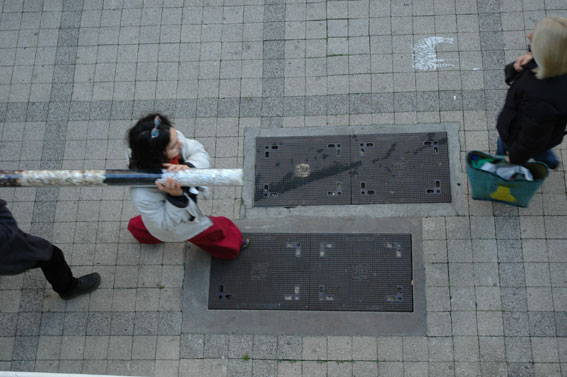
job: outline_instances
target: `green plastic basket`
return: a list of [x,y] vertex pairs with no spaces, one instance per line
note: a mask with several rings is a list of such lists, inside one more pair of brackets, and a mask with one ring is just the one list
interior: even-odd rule
[[533,177],[534,181],[529,181],[522,179],[509,180],[501,177],[494,173],[482,170],[473,166],[471,162],[474,156],[479,159],[491,158],[497,160],[502,160],[506,158],[502,156],[494,156],[478,151],[471,151],[466,155],[467,171],[473,199],[491,201],[521,207],[528,207],[530,201],[549,173],[549,170],[546,164],[539,162],[529,162],[522,165],[530,171]]

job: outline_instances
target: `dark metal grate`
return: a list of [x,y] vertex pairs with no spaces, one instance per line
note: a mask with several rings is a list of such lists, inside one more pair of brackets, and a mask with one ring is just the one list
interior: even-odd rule
[[326,136],[320,137],[256,138],[256,167],[255,206],[261,206],[350,204],[351,200],[350,185],[350,148],[351,144],[349,136]]
[[360,166],[352,170],[352,204],[432,203],[451,202],[450,181],[447,138],[446,133],[421,133],[417,134],[358,135],[352,139],[352,161],[360,162]]
[[447,133],[433,133],[391,134],[342,136],[256,138],[255,197],[255,206],[284,206],[346,204],[440,203],[451,202],[449,161],[448,156]]
[[309,275],[307,269],[310,265],[304,261],[308,258],[309,242],[309,235],[301,234],[247,234],[251,244],[234,260],[212,259],[211,268],[209,294],[209,309],[283,309],[306,310],[308,306]]
[[310,309],[317,310],[391,311],[413,311],[411,235],[374,235],[356,234],[350,235],[320,234],[311,236],[312,253],[311,258],[310,291]]
[[234,261],[212,260],[209,293],[209,309],[269,309],[292,310],[358,311],[384,311],[413,312],[413,287],[411,234],[270,234],[254,233],[245,235],[250,239],[250,246]]

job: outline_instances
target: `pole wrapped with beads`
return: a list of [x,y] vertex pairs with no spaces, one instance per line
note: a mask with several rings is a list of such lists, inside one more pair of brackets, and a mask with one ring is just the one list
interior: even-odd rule
[[162,171],[162,173],[147,173],[129,170],[116,170],[20,170],[0,171],[0,187],[32,187],[55,186],[99,186],[103,185],[126,186],[154,186],[157,180],[164,181],[170,177],[185,187],[196,186],[243,186],[243,174],[242,169],[191,169],[175,172]]

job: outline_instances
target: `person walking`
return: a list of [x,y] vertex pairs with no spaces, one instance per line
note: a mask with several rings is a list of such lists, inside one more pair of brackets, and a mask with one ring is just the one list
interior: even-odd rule
[[562,142],[567,124],[567,19],[559,17],[546,17],[537,24],[533,32],[528,35],[532,51],[517,58],[513,67],[517,72],[508,91],[504,107],[498,116],[497,129],[499,136],[497,143],[497,155],[507,155],[507,160],[514,164],[522,164],[531,158],[546,163],[550,169],[558,168],[559,161],[551,149]]
[[[164,183],[156,182],[156,188],[134,187],[130,189],[131,199],[141,214],[129,220],[128,229],[138,242],[146,244],[155,244],[163,242],[176,242],[189,241],[216,258],[227,259],[234,259],[249,242],[231,220],[225,217],[203,216],[197,205],[196,189],[182,187],[174,179],[167,179]],[[129,168],[146,172],[160,172],[164,169],[175,172],[193,168],[209,168],[212,161],[202,144],[195,140],[189,139],[173,127],[172,122],[165,116],[155,113],[143,117],[128,131],[129,159]]]
[[62,299],[68,300],[95,290],[99,285],[101,280],[100,275],[95,272],[78,278],[74,277],[61,249],[44,239],[23,232],[18,226],[17,222],[8,208],[4,200],[0,200],[0,275],[14,275],[22,273],[30,269],[37,268],[41,269],[47,280]]

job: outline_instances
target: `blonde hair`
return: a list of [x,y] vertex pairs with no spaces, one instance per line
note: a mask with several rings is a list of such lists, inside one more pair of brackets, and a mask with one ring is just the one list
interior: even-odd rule
[[534,70],[537,78],[542,79],[563,75],[567,73],[567,19],[559,17],[546,17],[537,24],[534,30],[531,47],[534,58],[539,67]]

